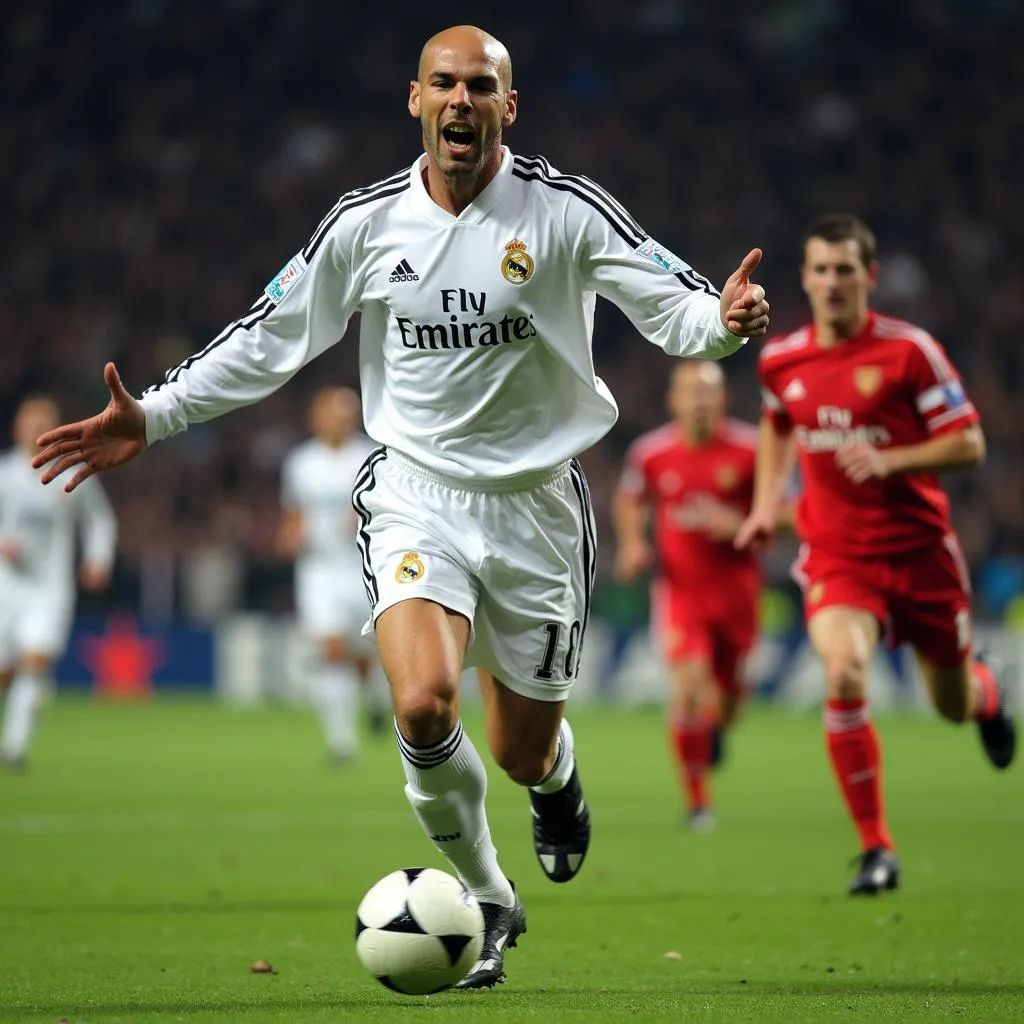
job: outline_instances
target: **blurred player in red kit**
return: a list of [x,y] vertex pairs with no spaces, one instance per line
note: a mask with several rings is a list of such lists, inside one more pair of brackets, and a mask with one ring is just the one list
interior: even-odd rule
[[[657,561],[652,594],[653,621],[666,657],[672,668],[672,689],[668,707],[670,730],[686,788],[691,829],[702,833],[715,827],[707,775],[720,756],[722,731],[733,722],[744,690],[744,660],[756,638],[760,574],[754,554],[733,548],[733,541],[752,505],[757,434],[753,426],[725,417],[725,380],[719,364],[684,360],[671,373],[668,402],[673,421],[641,437],[632,445],[615,499],[614,515],[618,546],[616,571],[620,580],[632,580]],[[648,525],[653,513],[653,548],[648,538]]]
[[1015,728],[991,668],[972,654],[970,580],[937,473],[980,464],[986,448],[978,416],[942,346],[923,329],[872,311],[868,303],[878,275],[874,235],[862,221],[845,213],[816,219],[803,234],[802,284],[814,315],[810,325],[765,346],[758,361],[764,396],[754,508],[735,541],[744,550],[768,541],[774,529],[778,503],[797,452],[804,486],[796,526],[803,544],[794,572],[803,588],[810,641],[823,664],[826,682],[825,729],[828,753],[863,846],[859,870],[849,887],[850,894],[871,894],[898,887],[900,867],[884,814],[879,743],[867,708],[868,668],[882,636],[893,646],[906,641],[914,648],[938,714],[952,722],[977,721],[984,753],[997,769],[1007,768],[1015,753]]

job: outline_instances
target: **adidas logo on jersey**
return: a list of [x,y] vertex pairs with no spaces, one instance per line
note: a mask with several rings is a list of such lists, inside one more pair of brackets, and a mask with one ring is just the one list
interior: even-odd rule
[[405,258],[395,268],[388,279],[390,283],[413,281],[418,281],[419,277]]
[[805,387],[799,378],[793,378],[782,393],[782,399],[789,401],[798,401],[806,397],[807,393]]

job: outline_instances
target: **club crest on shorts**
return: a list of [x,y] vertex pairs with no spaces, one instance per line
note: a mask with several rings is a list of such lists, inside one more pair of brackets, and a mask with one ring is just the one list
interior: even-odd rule
[[403,584],[414,583],[421,578],[425,570],[424,565],[419,555],[415,552],[409,551],[404,554],[395,574],[396,581]]
[[807,593],[807,603],[812,606],[820,603],[824,595],[824,583],[821,581],[816,581],[810,588]]
[[883,375],[881,367],[872,365],[854,367],[853,376],[854,384],[858,392],[865,397],[869,397],[877,392],[882,383]]
[[503,258],[501,264],[501,273],[506,280],[513,284],[521,284],[526,282],[532,277],[535,267],[534,260],[526,251],[527,247],[524,242],[514,239],[505,245],[506,254]]

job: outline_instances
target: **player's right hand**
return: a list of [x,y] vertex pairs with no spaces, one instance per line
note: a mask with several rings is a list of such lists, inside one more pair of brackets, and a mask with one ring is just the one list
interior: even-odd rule
[[616,558],[615,575],[617,580],[626,583],[632,582],[653,564],[653,552],[646,540],[620,545]]
[[734,539],[733,544],[736,549],[745,550],[762,551],[770,545],[777,527],[777,515],[771,511],[754,508],[741,526]]
[[140,403],[125,390],[113,362],[107,362],[104,371],[104,380],[110,391],[110,399],[105,409],[97,415],[79,422],[58,427],[41,436],[37,442],[41,450],[31,461],[34,468],[47,467],[40,480],[46,485],[71,467],[81,467],[63,489],[69,493],[86,479],[97,472],[118,466],[133,458],[146,447],[145,414]]

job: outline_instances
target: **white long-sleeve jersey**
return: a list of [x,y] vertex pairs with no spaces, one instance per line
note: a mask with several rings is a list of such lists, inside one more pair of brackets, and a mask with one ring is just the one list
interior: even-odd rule
[[70,494],[64,492],[61,479],[52,487],[42,487],[28,456],[17,448],[0,455],[0,542],[13,548],[11,557],[0,557],[0,586],[6,578],[57,588],[74,587],[76,533],[80,537],[83,561],[109,570],[114,558],[117,532],[116,519],[102,487],[95,478],[87,480]]
[[435,470],[463,479],[500,479],[551,467],[592,446],[618,418],[614,398],[595,372],[591,344],[596,295],[615,303],[647,339],[673,355],[720,358],[744,344],[721,323],[718,294],[708,281],[642,231],[618,202],[588,179],[559,173],[540,157],[514,157],[506,148],[498,174],[457,218],[432,201],[422,179],[425,156],[389,179],[345,195],[323,220],[304,249],[288,262],[248,313],[144,394],[147,440],[151,443],[271,394],[304,365],[342,338],[351,315],[361,313],[359,361],[367,434]]
[[317,438],[311,438],[297,445],[287,456],[282,467],[282,504],[285,509],[299,513],[303,526],[303,546],[298,561],[319,563],[325,560],[351,563],[355,568],[354,575],[361,580],[360,558],[356,542],[357,521],[352,502],[352,494],[358,472],[375,446],[366,435],[356,434],[335,449]]

